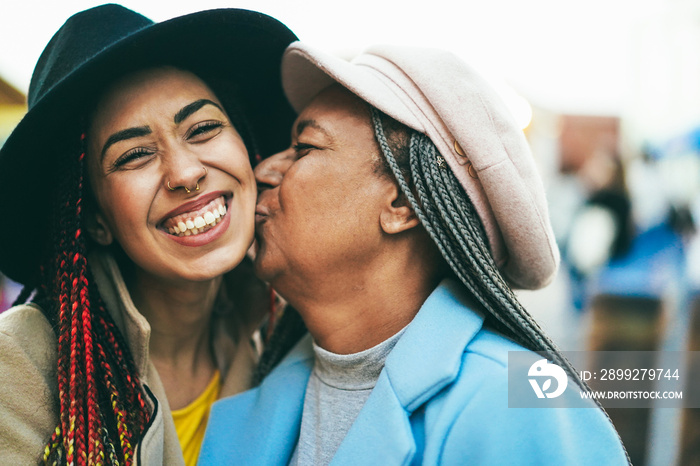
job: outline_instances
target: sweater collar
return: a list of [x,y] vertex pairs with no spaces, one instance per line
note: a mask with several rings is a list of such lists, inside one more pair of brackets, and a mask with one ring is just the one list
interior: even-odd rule
[[[478,305],[459,281],[449,278],[443,280],[423,304],[417,314],[386,359],[384,371],[400,403],[410,412],[414,410],[455,379],[459,372],[464,351],[467,346],[483,326],[484,316],[478,310]],[[313,360],[313,353],[310,336],[306,336],[290,352],[275,371],[296,367],[310,371],[313,364],[297,365],[301,362]],[[406,361],[410,361],[411,370],[406,370]]]

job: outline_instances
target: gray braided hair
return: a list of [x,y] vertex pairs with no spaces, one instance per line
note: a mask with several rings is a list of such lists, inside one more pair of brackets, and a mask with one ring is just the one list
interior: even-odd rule
[[[396,179],[404,195],[453,272],[469,291],[483,306],[492,325],[526,348],[543,353],[567,371],[574,381],[585,391],[590,390],[572,365],[559,351],[521,304],[498,270],[489,249],[485,231],[474,207],[452,171],[446,168],[445,163],[432,141],[425,135],[404,126],[409,133],[408,158],[399,149],[398,160],[390,146],[399,147],[403,145],[396,134],[390,134],[391,146],[383,128],[388,125],[389,132],[394,133],[400,123],[370,107],[375,134],[386,163]],[[415,190],[411,190],[407,177],[412,180]]]
[[[523,307],[498,270],[489,249],[485,231],[474,207],[452,171],[446,167],[446,163],[431,140],[425,135],[409,128],[370,106],[371,117],[376,138],[383,155],[382,171],[392,173],[415,213],[455,275],[488,312],[487,319],[492,326],[526,348],[543,354],[566,371],[583,392],[592,392],[572,365]],[[598,400],[593,399],[611,423],[611,419]],[[407,178],[413,181],[417,198],[410,186]],[[631,466],[631,461],[623,444],[627,461]],[[390,134],[387,139],[385,127]],[[409,140],[407,145],[402,136]],[[408,134],[401,135],[402,130]]]
[[[474,207],[452,171],[446,168],[445,162],[430,139],[425,135],[402,125],[370,106],[372,121],[376,138],[387,165],[423,226],[433,240],[454,273],[486,310],[493,326],[526,348],[544,354],[567,372],[584,393],[592,391],[575,369],[524,308],[499,272],[490,252],[482,224]],[[402,127],[410,134],[408,162],[401,149],[404,144],[399,135],[393,133],[390,138],[399,155],[397,161],[385,134],[383,120],[391,133]],[[593,400],[612,424],[611,419],[598,400]],[[414,195],[407,180],[408,175],[413,182],[418,198]],[[623,445],[627,462],[631,465],[630,457]]]

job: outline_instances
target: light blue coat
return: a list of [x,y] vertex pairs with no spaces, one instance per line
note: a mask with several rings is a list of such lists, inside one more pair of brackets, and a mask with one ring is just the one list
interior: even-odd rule
[[[627,465],[622,446],[612,426],[602,411],[596,408],[508,408],[507,351],[523,351],[522,347],[491,331],[482,328],[483,317],[469,309],[463,288],[456,282],[446,280],[431,294],[390,355],[375,387],[332,461],[332,465],[402,465],[419,464],[438,465]],[[257,389],[216,402],[213,406],[198,465],[286,465],[292,455],[299,435],[305,391],[313,364],[312,340],[307,335]],[[540,358],[532,352],[533,361]]]

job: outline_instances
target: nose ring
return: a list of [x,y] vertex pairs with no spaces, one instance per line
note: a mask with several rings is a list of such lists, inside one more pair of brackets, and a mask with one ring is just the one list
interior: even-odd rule
[[[195,191],[199,191],[200,187],[198,182],[197,180],[195,188],[191,189],[184,185],[180,186],[173,187],[171,186],[169,181],[167,181],[167,186],[170,191],[174,191],[180,188],[182,188],[185,190],[186,194],[190,194],[193,190]],[[200,179],[206,176],[208,172],[207,168],[203,166],[204,172],[204,174]]]
[[[183,186],[187,194],[191,193],[192,190],[188,188],[185,186]],[[199,191],[200,189],[198,182],[193,190],[195,191]]]

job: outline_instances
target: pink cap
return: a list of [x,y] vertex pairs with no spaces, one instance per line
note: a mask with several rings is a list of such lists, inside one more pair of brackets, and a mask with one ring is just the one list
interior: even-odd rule
[[282,77],[285,92],[292,106],[299,112],[322,90],[336,81],[382,112],[429,137],[454,173],[478,212],[488,237],[492,253],[499,270],[514,288],[537,289],[549,284],[556,273],[560,258],[549,219],[545,192],[528,145],[522,132],[514,122],[510,112],[492,87],[473,69],[453,54],[443,50],[409,47],[387,46],[372,47],[349,62],[296,41],[289,46],[283,58]]

